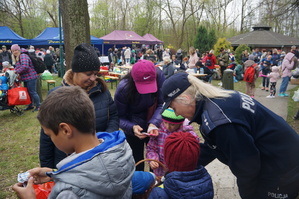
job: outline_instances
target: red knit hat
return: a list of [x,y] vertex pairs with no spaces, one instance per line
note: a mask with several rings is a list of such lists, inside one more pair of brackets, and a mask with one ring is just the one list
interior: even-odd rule
[[199,143],[193,135],[187,132],[176,132],[171,134],[166,138],[164,146],[164,157],[165,163],[169,171],[169,172],[176,171],[191,171],[195,169],[196,168],[199,156],[199,149],[200,151]]

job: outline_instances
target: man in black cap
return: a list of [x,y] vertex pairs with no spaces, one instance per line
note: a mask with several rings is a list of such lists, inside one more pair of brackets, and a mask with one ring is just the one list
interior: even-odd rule
[[2,47],[2,51],[4,52],[1,53],[2,57],[2,62],[7,61],[11,64],[12,62],[11,53],[9,51],[8,52],[6,47],[4,44]]
[[3,65],[2,67],[2,62],[7,61],[11,64],[12,63],[12,59],[11,54],[8,50],[7,52],[7,49],[5,45],[3,45],[2,48],[2,53],[0,53],[0,59],[1,63],[0,66],[0,70],[1,72]]

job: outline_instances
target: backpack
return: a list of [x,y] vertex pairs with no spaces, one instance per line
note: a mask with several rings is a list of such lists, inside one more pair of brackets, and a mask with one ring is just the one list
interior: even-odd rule
[[46,66],[42,59],[41,59],[38,57],[31,55],[29,55],[30,58],[32,62],[32,66],[33,65],[35,70],[37,73],[38,74],[42,73],[46,70]]
[[252,83],[254,81],[255,75],[255,68],[253,66],[249,66],[246,70],[244,74],[244,78],[243,80],[247,82]]
[[208,66],[212,66],[212,63],[210,59],[207,59],[205,65]]

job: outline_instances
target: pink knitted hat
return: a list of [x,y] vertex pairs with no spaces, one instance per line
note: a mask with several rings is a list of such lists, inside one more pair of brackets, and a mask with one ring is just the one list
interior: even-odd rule
[[11,51],[19,50],[20,51],[21,50],[19,45],[17,44],[13,44],[11,47]]

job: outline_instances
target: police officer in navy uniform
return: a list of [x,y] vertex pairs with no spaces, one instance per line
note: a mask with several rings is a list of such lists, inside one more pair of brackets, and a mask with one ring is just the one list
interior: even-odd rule
[[163,110],[169,107],[173,108],[176,114],[184,117],[200,125],[200,131],[206,142],[201,145],[199,163],[201,165],[206,165],[216,158],[228,166],[236,177],[240,195],[242,199],[291,198],[297,198],[299,190],[299,136],[288,124],[285,120],[268,109],[254,99],[245,94],[234,91],[224,90],[205,83],[190,74],[184,73],[176,73],[165,81],[162,88],[163,97],[165,102]]

